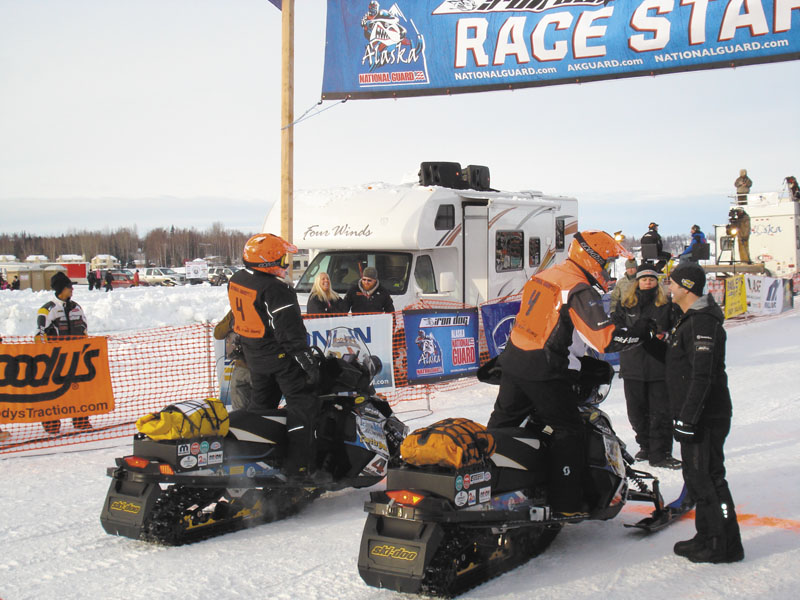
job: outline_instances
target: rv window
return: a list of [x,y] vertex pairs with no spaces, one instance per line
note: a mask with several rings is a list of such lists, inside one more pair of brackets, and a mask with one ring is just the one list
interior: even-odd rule
[[563,250],[565,247],[565,218],[563,217],[556,218],[555,245],[556,250]]
[[451,204],[439,205],[434,225],[435,230],[452,230],[455,226],[455,207]]
[[534,237],[529,239],[529,267],[534,267],[540,265],[541,261],[541,241],[539,237]]
[[317,273],[325,272],[329,275],[333,289],[340,294],[345,294],[352,285],[358,283],[364,268],[371,265],[377,269],[380,282],[391,294],[405,294],[411,273],[412,254],[408,253],[393,252],[358,251],[324,252],[318,253],[295,285],[295,291],[309,293]]
[[432,265],[431,257],[427,255],[420,255],[417,259],[414,274],[416,283],[424,294],[429,294],[437,293],[434,271]]
[[519,270],[523,269],[524,233],[521,231],[498,231],[496,235],[496,255],[495,259],[496,267],[496,272],[501,272]]

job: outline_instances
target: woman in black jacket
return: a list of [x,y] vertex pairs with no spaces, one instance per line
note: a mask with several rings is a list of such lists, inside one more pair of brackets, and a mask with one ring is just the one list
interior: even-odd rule
[[310,315],[315,314],[330,314],[347,313],[348,311],[344,301],[332,287],[330,279],[326,272],[321,272],[316,275],[307,303],[306,314]]
[[[641,346],[636,346],[620,353],[620,376],[623,380],[628,416],[640,449],[636,456],[636,460],[649,460],[651,466],[678,469],[682,466],[680,461],[672,457],[672,424],[666,385],[664,364],[652,356]],[[674,309],[658,281],[658,274],[652,263],[643,263],[637,270],[636,278],[637,284],[629,289],[612,316],[615,325],[629,328],[640,319],[655,321],[656,335],[662,335],[672,327],[676,319]]]

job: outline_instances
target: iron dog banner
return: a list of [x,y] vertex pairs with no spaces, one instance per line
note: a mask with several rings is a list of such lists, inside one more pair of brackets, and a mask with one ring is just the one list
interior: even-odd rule
[[25,344],[0,344],[0,423],[26,423],[107,413],[115,409],[108,362],[107,341],[105,337],[88,337],[72,340]]
[[387,0],[328,0],[323,99],[370,98],[445,94],[571,83],[799,59],[800,51],[800,0]]

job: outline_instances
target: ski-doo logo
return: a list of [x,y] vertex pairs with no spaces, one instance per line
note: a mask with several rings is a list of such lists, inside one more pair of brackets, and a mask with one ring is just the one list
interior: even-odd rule
[[99,349],[93,348],[87,343],[79,350],[66,353],[61,345],[54,345],[50,350],[49,355],[45,353],[35,355],[23,354],[12,355],[8,354],[0,354],[0,388],[7,386],[14,388],[46,388],[36,393],[14,393],[0,392],[0,401],[9,402],[39,402],[53,400],[62,396],[71,388],[77,384],[94,380],[97,373],[95,362],[100,353]]
[[359,74],[359,84],[366,87],[403,84],[429,84],[425,54],[425,38],[416,28],[414,22],[407,19],[396,2],[388,10],[382,9],[376,0],[371,0],[360,24],[363,34],[367,41],[362,58],[361,64],[368,67],[368,72]]
[[412,561],[416,559],[418,555],[417,551],[407,549],[407,548],[386,544],[373,547],[370,554],[374,556],[407,561]]
[[550,9],[577,6],[596,6],[605,5],[609,0],[446,0],[434,10],[432,14],[492,13],[497,12],[543,12]]
[[138,514],[141,509],[141,505],[134,503],[126,501],[121,500],[117,500],[112,502],[109,508],[114,511],[125,512],[131,514]]

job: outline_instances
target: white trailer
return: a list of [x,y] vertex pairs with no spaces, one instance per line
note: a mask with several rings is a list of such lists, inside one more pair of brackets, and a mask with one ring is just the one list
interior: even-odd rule
[[[312,260],[295,287],[304,307],[316,274],[323,271],[329,274],[334,289],[342,295],[357,281],[366,266],[377,267],[380,281],[391,293],[397,311],[421,300],[448,300],[472,305],[519,292],[530,276],[565,258],[568,246],[578,229],[578,206],[575,198],[547,196],[535,191],[513,192],[483,191],[414,184],[394,185],[375,184],[333,193],[322,200],[295,196],[293,244],[311,251]],[[280,230],[280,206],[277,202],[266,217],[262,231],[279,234]]]
[[[800,203],[792,199],[791,195],[785,192],[748,193],[746,204],[737,204],[735,198],[732,207],[744,209],[750,219],[749,253],[752,261],[770,276],[782,278],[790,277],[797,272],[800,264]],[[716,262],[720,265],[737,265],[737,269],[743,271],[748,269],[738,269],[741,261],[737,240],[728,225],[715,225],[717,253]]]

